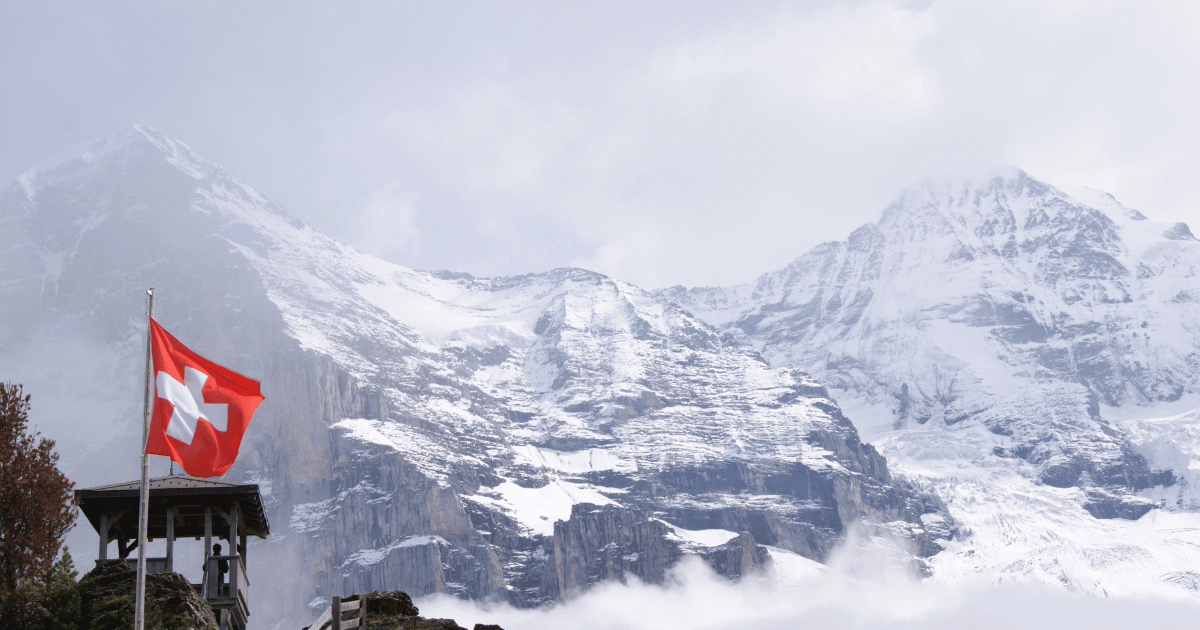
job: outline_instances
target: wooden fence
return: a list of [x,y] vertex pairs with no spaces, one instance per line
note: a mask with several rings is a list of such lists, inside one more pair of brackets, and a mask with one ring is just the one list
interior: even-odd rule
[[[344,601],[338,596],[332,597],[331,606],[324,611],[320,617],[310,626],[310,630],[320,630],[327,623],[332,622],[330,630],[347,630],[353,628],[365,629],[367,609],[366,594],[359,594],[359,599],[355,601]],[[357,612],[357,616],[351,615],[349,619],[343,619],[344,614]],[[336,610],[337,614],[332,613]]]

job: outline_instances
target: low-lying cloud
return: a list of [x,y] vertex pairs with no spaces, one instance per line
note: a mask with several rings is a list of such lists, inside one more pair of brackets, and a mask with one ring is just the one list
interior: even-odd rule
[[456,619],[459,624],[470,628],[476,623],[496,623],[509,630],[558,630],[576,628],[594,630],[658,630],[676,628],[693,630],[825,628],[912,629],[1082,629],[1177,628],[1192,627],[1200,614],[1200,603],[1182,593],[1180,599],[1148,598],[1102,598],[1075,594],[1047,585],[950,585],[933,579],[918,581],[894,571],[855,575],[835,561],[823,574],[799,581],[748,578],[736,583],[717,576],[698,559],[690,558],[676,566],[664,585],[606,583],[569,602],[546,609],[522,610],[506,606],[488,606],[440,595],[417,601],[424,616]]

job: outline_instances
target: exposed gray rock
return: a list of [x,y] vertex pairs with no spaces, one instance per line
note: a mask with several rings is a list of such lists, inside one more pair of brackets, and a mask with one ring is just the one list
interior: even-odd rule
[[699,554],[719,575],[736,579],[757,573],[768,574],[773,570],[773,560],[768,552],[758,544],[748,532],[742,532],[736,537],[719,546],[701,550]]
[[572,505],[571,519],[557,522],[544,570],[542,588],[547,596],[556,599],[579,593],[587,587],[601,581],[616,580],[624,582],[629,574],[647,582],[657,583],[662,581],[667,571],[682,555],[679,543],[668,538],[670,527],[661,521],[651,519],[649,512],[613,506],[600,506],[589,504]]
[[1168,229],[1163,232],[1163,236],[1168,239],[1175,240],[1196,240],[1187,224],[1182,222],[1177,222]]

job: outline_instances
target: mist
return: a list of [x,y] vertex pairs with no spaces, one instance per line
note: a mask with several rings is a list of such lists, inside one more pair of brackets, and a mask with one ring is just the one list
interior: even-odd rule
[[932,579],[921,581],[888,570],[871,577],[849,574],[835,559],[829,570],[802,580],[788,581],[750,577],[736,583],[717,576],[699,559],[689,558],[675,567],[664,585],[605,583],[566,603],[542,610],[520,610],[507,606],[487,606],[442,595],[416,601],[424,617],[452,618],[467,628],[476,623],[495,623],[503,627],[533,630],[584,627],[594,630],[656,630],[666,628],[700,630],[827,628],[916,629],[1081,629],[1176,628],[1191,627],[1200,613],[1200,605],[1188,601],[1157,598],[1103,598],[1081,595],[1043,585],[952,585]]
[[483,276],[514,275],[573,264],[647,287],[741,284],[788,263],[820,242],[843,239],[915,181],[1014,165],[1051,184],[1095,186],[1158,221],[1186,221],[1200,206],[1200,121],[1193,113],[1200,102],[1200,4],[1173,2],[976,2],[965,0],[678,2],[648,3],[254,3],[8,3],[0,11],[0,143],[0,184],[66,146],[140,122],[182,140],[322,231],[366,252],[412,268],[464,271]]

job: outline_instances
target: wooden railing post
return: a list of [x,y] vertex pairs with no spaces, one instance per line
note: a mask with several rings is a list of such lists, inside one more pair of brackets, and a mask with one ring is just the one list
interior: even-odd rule
[[173,572],[173,551],[175,536],[175,508],[169,507],[166,512],[166,572]]
[[109,539],[109,523],[108,514],[106,513],[100,515],[99,539],[99,551],[98,560],[107,560],[107,555]]
[[204,578],[202,592],[202,596],[206,599],[213,596],[209,591],[210,572],[209,571],[209,560],[211,556],[212,522],[212,513],[211,509],[206,507],[204,515],[204,547],[203,551],[204,563]]
[[234,503],[229,512],[228,523],[229,527],[228,532],[228,541],[230,549],[228,555],[234,556],[238,555],[237,543],[238,503]]
[[[332,630],[342,630],[342,613],[358,611],[357,623],[348,627],[366,628],[367,601],[365,593],[358,595],[358,599],[354,601],[343,602],[340,596],[332,596],[330,609]],[[313,629],[324,623],[324,614],[312,625]]]

